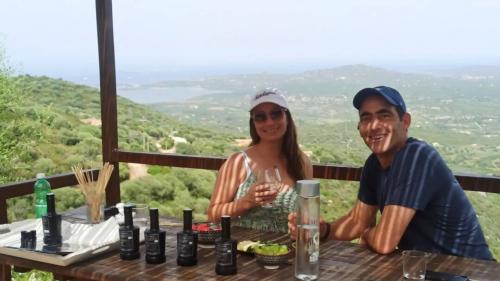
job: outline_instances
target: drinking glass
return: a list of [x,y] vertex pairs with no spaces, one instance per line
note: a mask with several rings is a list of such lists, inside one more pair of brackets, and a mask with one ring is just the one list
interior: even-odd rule
[[[266,169],[260,171],[257,179],[258,183],[264,183],[269,185],[270,187],[269,191],[279,191],[281,184],[281,177],[279,171],[280,170],[277,167]],[[272,208],[276,207],[276,205],[272,203],[268,203],[262,206],[264,208]]]
[[408,281],[425,281],[425,275],[427,262],[428,254],[424,252],[415,250],[406,250],[402,252],[403,260],[403,280]]
[[133,215],[133,221],[134,225],[140,228],[147,228],[149,224],[149,206],[146,204],[139,203],[135,204],[134,202]]

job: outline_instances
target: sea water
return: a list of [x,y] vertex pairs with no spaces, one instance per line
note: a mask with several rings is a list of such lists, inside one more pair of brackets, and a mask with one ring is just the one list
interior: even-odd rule
[[316,280],[319,275],[319,228],[317,224],[310,224],[308,225],[298,225],[298,233],[297,240],[295,273],[295,277],[300,280]]

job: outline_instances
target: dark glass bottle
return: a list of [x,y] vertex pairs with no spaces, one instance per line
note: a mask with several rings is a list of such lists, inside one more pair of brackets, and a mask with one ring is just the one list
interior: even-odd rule
[[197,252],[198,236],[198,232],[192,230],[192,209],[184,209],[183,213],[183,217],[184,223],[183,231],[177,233],[177,264],[181,266],[192,266],[197,264]]
[[231,220],[230,216],[222,216],[221,220],[222,232],[221,237],[217,238],[215,242],[216,248],[216,264],[215,268],[216,274],[221,275],[232,275],[237,273],[237,258],[236,260],[237,241],[232,239],[230,233],[230,226]]
[[124,224],[120,226],[119,230],[120,246],[120,258],[123,260],[131,260],[136,259],[140,257],[139,246],[139,228],[133,225],[132,213],[133,205],[128,204],[124,206]]
[[150,229],[146,229],[144,232],[146,248],[146,263],[155,264],[163,263],[166,260],[165,251],[166,231],[159,228],[159,214],[157,208],[151,208],[149,212],[150,212]]
[[62,244],[61,227],[61,215],[57,214],[55,208],[55,195],[52,193],[48,193],[46,197],[47,201],[47,214],[43,215],[42,218],[44,240],[44,244],[54,246]]

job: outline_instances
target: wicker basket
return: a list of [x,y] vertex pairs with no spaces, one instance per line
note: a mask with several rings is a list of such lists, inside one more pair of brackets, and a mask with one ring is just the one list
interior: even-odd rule
[[276,269],[283,265],[288,264],[289,264],[289,260],[291,251],[289,251],[285,254],[279,255],[264,255],[257,253],[255,253],[255,255],[257,263],[268,269]]

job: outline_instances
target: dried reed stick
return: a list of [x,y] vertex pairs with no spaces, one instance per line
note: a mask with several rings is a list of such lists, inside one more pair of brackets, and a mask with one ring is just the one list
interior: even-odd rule
[[97,181],[95,182],[92,175],[91,171],[84,171],[81,166],[78,165],[72,168],[81,190],[85,197],[86,201],[88,205],[91,223],[95,223],[99,222],[100,218],[100,209],[101,205],[105,192],[106,187],[109,180],[111,176],[114,166],[109,164],[109,162],[106,162],[101,169]]

